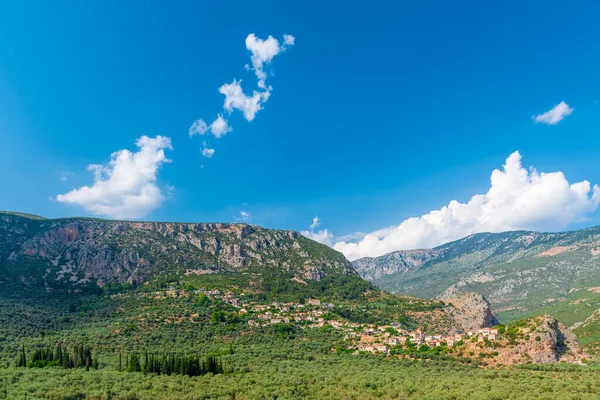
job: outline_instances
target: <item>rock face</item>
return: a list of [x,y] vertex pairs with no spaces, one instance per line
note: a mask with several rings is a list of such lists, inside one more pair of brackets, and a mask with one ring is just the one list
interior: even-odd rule
[[501,353],[501,358],[505,364],[515,364],[525,362],[531,362],[540,364],[555,363],[562,361],[573,362],[577,362],[581,360],[584,355],[581,350],[574,334],[553,317],[549,316],[535,318],[536,325],[534,330],[527,332],[528,340],[515,346],[504,349]]
[[357,275],[342,254],[291,231],[272,230],[246,224],[134,222],[77,218],[49,220],[40,219],[0,212],[0,274],[21,278],[31,276],[50,282],[69,282],[73,284],[137,281],[141,282],[151,276],[188,273],[234,272],[259,270],[269,268],[285,271],[302,280],[318,280],[331,273]]
[[415,267],[419,267],[429,261],[434,259],[440,255],[435,249],[397,251],[378,257],[367,257],[351,262],[354,268],[364,279],[371,280],[380,278],[389,275],[403,272]]
[[490,327],[498,323],[496,316],[493,312],[488,301],[480,293],[466,293],[455,297],[441,299],[446,305],[444,310],[455,320],[460,332],[458,333],[463,333],[471,331],[477,332],[479,328]]

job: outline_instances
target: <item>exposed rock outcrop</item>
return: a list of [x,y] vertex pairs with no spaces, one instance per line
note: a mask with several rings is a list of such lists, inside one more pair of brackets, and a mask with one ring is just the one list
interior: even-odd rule
[[492,310],[490,305],[483,295],[476,293],[467,293],[454,297],[441,299],[446,304],[445,311],[455,320],[457,325],[462,333],[472,331],[476,331],[481,328],[490,327],[498,323],[496,316]]
[[584,356],[581,350],[574,334],[561,323],[553,317],[549,316],[532,318],[532,324],[522,330],[527,340],[521,341],[516,345],[506,347],[500,354],[501,361],[505,364],[514,364],[526,362],[531,362],[539,364],[556,363],[561,361],[572,362],[579,362]]

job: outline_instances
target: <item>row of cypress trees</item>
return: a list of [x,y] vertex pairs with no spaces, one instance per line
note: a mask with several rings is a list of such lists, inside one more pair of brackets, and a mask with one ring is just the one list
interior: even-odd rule
[[121,353],[119,356],[119,371],[135,372],[152,373],[160,375],[187,375],[191,377],[196,376],[204,375],[208,373],[219,374],[224,372],[220,359],[213,355],[208,355],[203,358],[197,355],[187,355],[165,354],[159,355],[152,353],[150,354],[146,351],[143,356],[143,361],[139,353],[131,353],[126,356],[126,365],[123,369]]
[[[214,355],[207,355],[203,358],[197,355],[163,354],[159,355],[145,351],[142,358],[138,352],[129,353],[125,358],[125,367],[123,368],[122,356],[119,352],[119,371],[151,373],[161,375],[187,375],[191,377],[204,375],[209,373],[220,374],[224,372],[221,360]],[[64,368],[75,368],[98,369],[98,359],[94,358],[90,347],[81,345],[68,348],[59,344],[55,348],[49,347],[35,349],[29,361],[23,344],[17,357],[16,366],[20,367],[41,368],[51,366],[56,366]]]
[[55,348],[47,347],[34,350],[29,363],[27,357],[24,344],[19,352],[16,363],[17,367],[35,367],[42,368],[48,366],[57,366],[65,368],[81,368],[85,367],[87,371],[90,368],[98,369],[98,360],[93,358],[91,348],[83,345],[73,346],[70,351],[67,347],[58,344]]

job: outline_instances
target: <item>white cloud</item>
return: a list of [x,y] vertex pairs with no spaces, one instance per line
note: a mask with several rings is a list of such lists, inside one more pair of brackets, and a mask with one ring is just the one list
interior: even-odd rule
[[258,79],[258,87],[263,89],[267,88],[265,83],[267,75],[264,69],[265,64],[269,64],[274,57],[281,52],[286,50],[287,46],[291,46],[294,45],[295,38],[291,35],[284,35],[284,45],[280,46],[279,41],[272,36],[268,36],[265,40],[258,38],[252,33],[247,36],[246,41],[246,47],[251,53],[251,58],[253,69]]
[[318,216],[314,216],[312,224],[309,227],[309,229],[313,230],[319,226],[320,224],[320,220]]
[[[245,94],[241,85],[241,80],[234,79],[232,83],[224,84],[217,90],[226,97],[222,108],[230,114],[235,110],[242,112],[246,120],[250,122],[254,119],[258,111],[262,110],[269,98],[272,90],[271,86],[266,86],[267,74],[264,69],[276,55],[284,51],[295,43],[294,35],[284,34],[282,46],[272,35],[264,39],[257,38],[254,34],[249,34],[246,39],[246,46],[251,54],[252,69],[255,73],[258,80],[258,90],[253,90],[251,97]],[[202,135],[209,131],[218,138],[233,130],[220,113],[217,118],[210,126],[202,119],[195,121],[189,129],[189,136]],[[214,153],[214,149],[207,149],[205,156],[210,152]],[[246,64],[245,68],[249,71],[250,67]]]
[[190,137],[194,136],[195,135],[204,135],[209,129],[208,125],[206,123],[203,119],[199,119],[193,123],[189,129],[188,133]]
[[240,220],[247,223],[251,221],[253,217],[251,213],[246,211],[240,211],[240,215],[239,220]]
[[367,256],[379,256],[393,251],[432,247],[479,232],[498,232],[514,230],[555,230],[564,228],[573,222],[584,220],[587,215],[595,211],[600,201],[600,186],[593,186],[587,181],[570,184],[562,172],[539,173],[534,169],[528,170],[522,167],[520,152],[515,152],[507,158],[503,171],[494,170],[491,175],[491,186],[487,193],[475,195],[466,204],[453,200],[448,205],[420,217],[410,218],[400,224],[365,235],[360,241],[353,243],[339,242],[333,247],[351,260]]
[[189,129],[189,136],[199,135],[203,135],[209,131],[217,138],[219,138],[227,133],[232,131],[232,128],[228,124],[227,120],[225,120],[221,114],[218,114],[216,119],[212,122],[210,126],[206,124],[203,119],[196,120]]
[[320,230],[316,232],[312,231],[301,231],[300,233],[304,236],[308,238],[328,246],[332,246],[334,237],[332,233],[326,229]]
[[315,229],[321,224],[321,222],[318,216],[315,216],[312,221],[311,225],[309,226],[309,230],[305,230],[300,232],[303,236],[329,246],[333,246],[333,240],[334,236],[331,232],[326,229],[317,231],[315,233]]
[[295,43],[295,37],[291,35],[287,34],[285,34],[283,35],[284,39],[284,45],[289,46],[293,46]]
[[232,131],[232,129],[228,124],[227,120],[225,120],[221,114],[218,114],[216,119],[214,120],[210,126],[210,130],[213,135],[217,138],[219,138],[227,133]]
[[207,158],[212,158],[213,154],[214,156],[215,150],[211,148],[209,148],[207,147],[207,143],[205,142],[203,142],[203,147],[201,150],[202,157],[203,156]]
[[164,150],[172,148],[170,138],[161,136],[154,138],[143,136],[136,141],[136,145],[139,149],[135,154],[125,149],[112,153],[110,162],[106,165],[91,164],[86,168],[94,174],[94,184],[75,189],[65,194],[56,195],[56,200],[63,203],[82,206],[86,210],[94,214],[120,219],[131,219],[144,217],[159,206],[165,198],[156,184],[158,172],[162,164],[171,162],[166,158]]
[[539,115],[535,115],[531,118],[537,123],[541,123],[549,125],[554,125],[558,123],[567,116],[572,115],[573,109],[568,104],[562,101],[550,110]]
[[219,92],[225,96],[224,105],[224,109],[230,113],[235,109],[241,111],[246,119],[246,120],[251,121],[253,120],[257,112],[263,108],[262,106],[268,99],[270,95],[270,89],[262,92],[254,91],[252,97],[245,95],[241,86],[241,82],[234,79],[231,84],[224,84],[219,88]]

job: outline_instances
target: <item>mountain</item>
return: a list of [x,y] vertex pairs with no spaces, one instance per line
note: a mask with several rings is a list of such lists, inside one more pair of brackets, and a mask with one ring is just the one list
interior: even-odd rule
[[[588,360],[567,328],[550,318],[538,317],[486,330],[498,322],[485,296],[474,293],[462,293],[440,300],[390,294],[362,279],[342,254],[291,231],[270,230],[246,224],[172,223],[113,221],[86,218],[48,219],[16,213],[0,213],[0,399],[182,398],[339,398],[343,388],[344,398],[444,397],[455,382],[473,382],[474,388],[484,387],[490,376],[481,367],[505,368],[514,364],[527,368],[547,368],[535,365],[561,362],[580,363]],[[385,377],[407,377],[400,386],[381,390]],[[572,371],[571,385],[588,371],[582,368]],[[438,371],[417,386],[413,381],[429,371]],[[507,388],[502,388],[493,398],[506,398]],[[324,376],[332,382],[316,388]],[[501,373],[523,373],[510,368]],[[585,330],[597,323],[591,319]],[[438,385],[444,378],[448,388]],[[457,391],[450,397],[463,398]],[[511,381],[521,382],[523,374]]]
[[[499,233],[480,233],[431,249],[393,252],[379,257],[358,259],[351,264],[363,278],[371,281],[377,286],[390,292],[429,298],[452,297],[460,293],[473,292],[482,293],[502,318],[514,318],[524,316],[546,308],[558,310],[566,315],[570,314],[578,320],[568,320],[569,324],[582,321],[600,306],[600,300],[595,292],[587,290],[600,285],[600,226],[577,231],[554,233],[543,233],[527,231],[518,231]],[[585,301],[578,298],[585,294]],[[573,314],[573,309],[581,312]]]
[[63,284],[103,286],[107,283],[138,283],[161,277],[171,278],[189,274],[202,274],[248,272],[269,269],[287,274],[299,281],[320,280],[331,274],[358,277],[342,254],[292,231],[272,230],[246,224],[204,223],[131,222],[82,218],[48,219],[24,214],[0,212],[0,278],[17,278],[25,282],[40,282],[49,287]]

